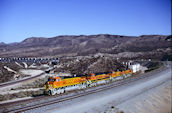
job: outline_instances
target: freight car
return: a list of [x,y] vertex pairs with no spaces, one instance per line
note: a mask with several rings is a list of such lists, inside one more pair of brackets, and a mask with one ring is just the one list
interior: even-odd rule
[[111,81],[114,81],[123,79],[132,75],[132,70],[128,69],[130,70],[120,71],[115,71],[104,73],[94,73],[83,75],[76,75],[69,77],[59,77],[61,76],[55,77],[49,77],[49,78],[45,85],[46,93],[49,95],[53,95],[63,93],[66,91],[78,89],[83,89],[87,87],[90,87],[98,85],[98,84],[107,83]]

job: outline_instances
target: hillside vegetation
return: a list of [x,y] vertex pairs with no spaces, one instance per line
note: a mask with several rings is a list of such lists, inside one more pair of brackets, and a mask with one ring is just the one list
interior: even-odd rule
[[155,35],[146,35],[135,37],[137,36],[126,36],[114,35],[104,34],[101,34],[97,35],[92,35],[86,36],[88,35],[70,36],[59,36],[51,38],[35,37],[28,38],[23,41],[19,43],[6,44],[2,43],[0,45],[0,57],[33,57],[52,56],[56,56],[60,57],[65,56],[86,56],[92,54],[101,53],[116,54],[118,58],[119,57],[132,58],[143,58],[162,59],[163,56],[167,54],[168,56],[172,55],[171,48],[171,36]]

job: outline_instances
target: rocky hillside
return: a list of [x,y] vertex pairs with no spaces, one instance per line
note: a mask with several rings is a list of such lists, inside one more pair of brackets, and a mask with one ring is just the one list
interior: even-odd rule
[[59,36],[51,38],[35,37],[28,38],[23,41],[19,43],[15,43],[9,44],[0,43],[0,57],[32,57],[53,56],[83,56],[91,54],[100,53],[116,54],[119,57],[124,55],[122,54],[128,55],[129,57],[133,56],[132,58],[148,55],[150,59],[151,58],[158,58],[162,57],[166,54],[167,55],[171,55],[171,36],[155,35],[143,35],[138,37],[134,36],[126,36],[114,35],[104,34],[101,34],[97,35],[93,35],[85,36],[87,35],[71,36]]
[[108,72],[112,70],[123,70],[127,69],[127,66],[122,64],[122,61],[117,61],[117,59],[112,56],[101,56],[96,55],[92,56],[87,56],[66,58],[62,58],[60,61],[58,66],[57,67],[54,71],[56,72],[60,72],[69,73],[73,75],[75,74],[80,75],[91,73]]

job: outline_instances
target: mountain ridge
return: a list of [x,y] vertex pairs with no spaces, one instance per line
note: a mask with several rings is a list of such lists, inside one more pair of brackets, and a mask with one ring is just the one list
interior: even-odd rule
[[172,36],[170,35],[151,35],[131,36],[117,35],[103,34],[100,34],[96,35],[65,35],[57,36],[49,38],[41,37],[31,37],[24,40],[20,42],[11,44],[0,44],[0,57],[30,57],[51,56],[59,56],[82,55],[86,55],[100,53],[117,54],[123,52],[145,52],[158,51],[158,49],[162,50],[164,55],[165,54],[167,48],[168,50],[171,46],[171,41],[167,41],[166,39]]

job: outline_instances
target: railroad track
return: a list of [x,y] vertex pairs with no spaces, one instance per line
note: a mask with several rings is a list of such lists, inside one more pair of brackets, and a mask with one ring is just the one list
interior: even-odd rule
[[[95,93],[110,89],[116,87],[126,84],[139,80],[145,78],[149,77],[154,74],[162,71],[166,68],[164,67],[161,68],[153,71],[142,75],[137,76],[133,76],[120,81],[108,83],[109,84],[104,84],[102,88],[102,85],[100,88],[99,86],[96,88],[91,88],[91,90],[87,92],[81,91],[78,93],[74,94],[74,95],[61,98],[55,98],[52,100],[45,103],[45,101],[41,103],[33,105],[21,107],[22,108],[18,108],[10,110],[5,110],[2,112],[7,113],[11,112],[16,113],[23,112],[39,108],[50,105],[58,103],[65,101],[70,100],[84,96]],[[43,98],[45,99],[45,96],[44,97],[40,97],[39,99],[43,99]],[[57,97],[55,96],[50,96],[51,99],[51,97]],[[89,88],[85,89],[86,90]],[[49,98],[49,97],[46,97],[47,98]]]
[[29,80],[36,78],[46,73],[44,72],[42,73],[32,77],[27,78],[20,80],[8,82],[2,83],[0,84],[0,88],[3,87],[10,86],[8,85],[13,85],[17,83]]
[[[16,84],[22,82],[34,79],[35,78],[42,76],[42,75],[47,73],[43,72],[39,74],[28,78],[26,78],[19,80],[13,81],[2,83],[0,85],[0,89],[2,87],[6,87],[7,86]],[[55,68],[51,68],[49,69],[50,71],[54,69]]]

